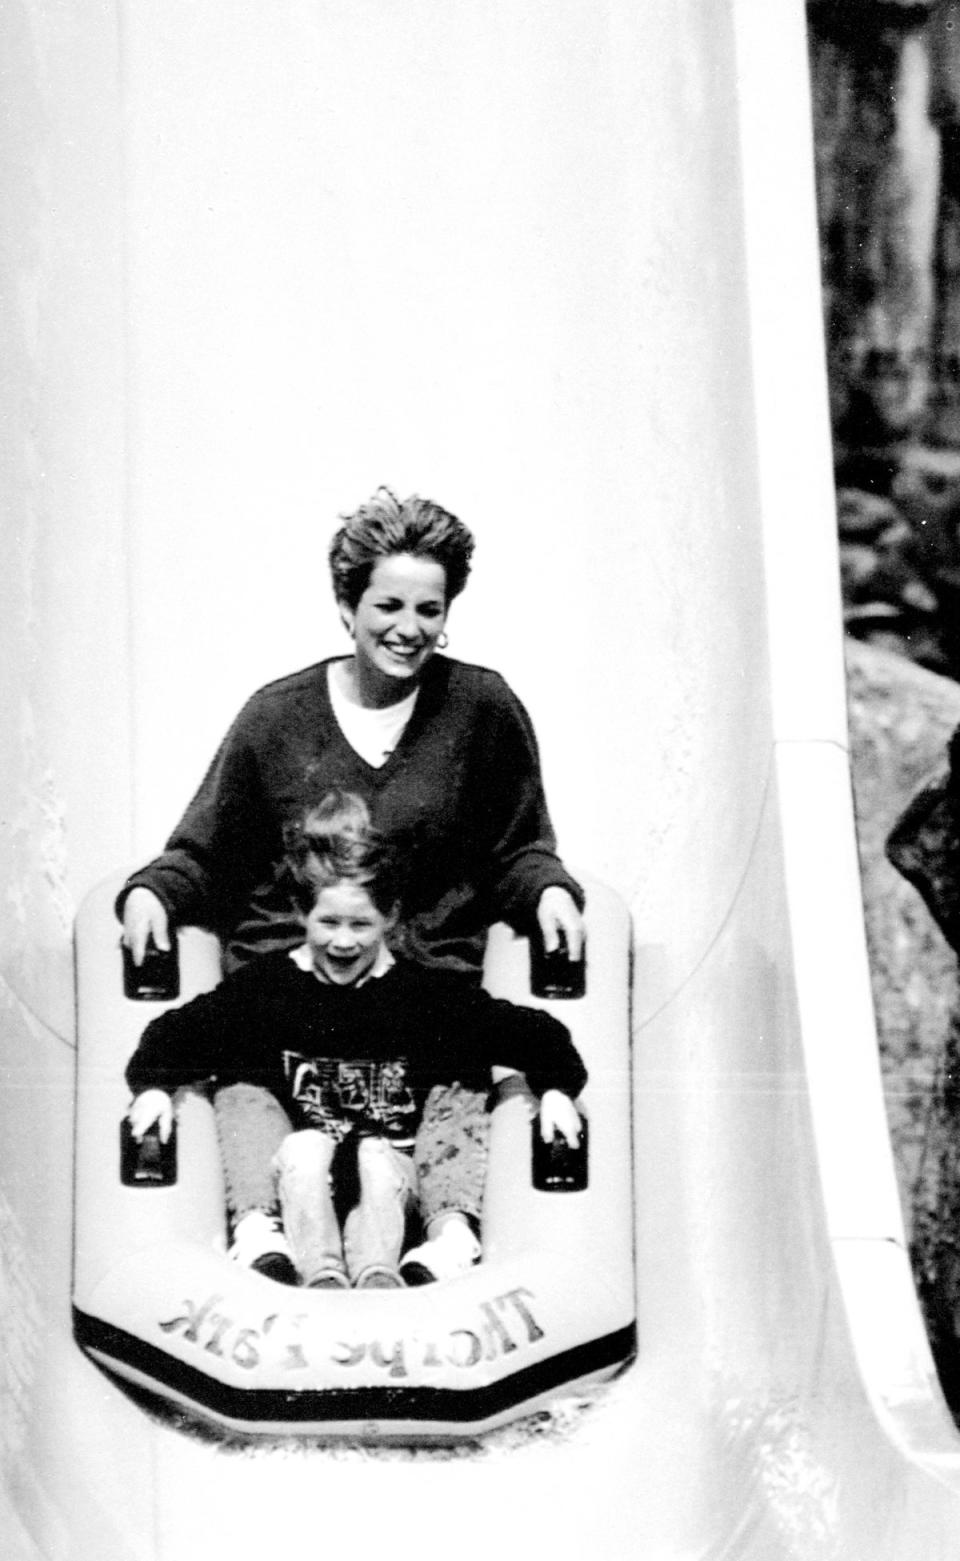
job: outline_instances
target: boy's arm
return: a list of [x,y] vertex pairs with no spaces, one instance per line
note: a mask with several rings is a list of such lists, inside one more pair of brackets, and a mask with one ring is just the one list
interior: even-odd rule
[[136,1095],[127,1113],[134,1138],[139,1141],[150,1128],[158,1124],[161,1142],[166,1143],[170,1137],[173,1121],[173,1105],[171,1097],[167,1092],[156,1088],[150,1088]]
[[510,1067],[523,1072],[531,1089],[541,1097],[549,1091],[558,1091],[574,1100],[587,1082],[587,1071],[566,1026],[546,1011],[515,1004],[504,999],[495,999],[482,989],[468,989],[460,1018],[458,1042],[474,1065]]
[[557,1134],[561,1135],[571,1147],[576,1147],[581,1135],[581,1119],[576,1107],[569,1096],[558,1090],[549,1089],[544,1092],[540,1103],[539,1118],[541,1137],[549,1143]]
[[126,1082],[135,1096],[147,1090],[161,1090],[170,1095],[183,1085],[216,1076],[239,1042],[244,1017],[238,1010],[236,981],[229,977],[220,986],[191,1000],[181,1007],[168,1010],[147,1025],[125,1071]]

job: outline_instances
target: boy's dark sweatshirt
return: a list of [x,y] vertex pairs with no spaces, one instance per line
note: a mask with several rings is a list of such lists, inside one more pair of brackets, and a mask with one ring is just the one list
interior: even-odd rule
[[155,1087],[172,1094],[179,1086],[212,1079],[218,1087],[243,1082],[264,1085],[292,1113],[297,1126],[317,1125],[308,1090],[297,1085],[316,1061],[325,1064],[312,1078],[330,1078],[330,1065],[348,1070],[358,1062],[365,1065],[367,1081],[382,1076],[383,1065],[400,1062],[407,1107],[401,1114],[407,1131],[416,1126],[429,1088],[447,1081],[486,1090],[493,1064],[520,1070],[537,1096],[554,1087],[575,1099],[585,1085],[587,1073],[565,1026],[547,1012],[497,999],[459,977],[399,960],[383,975],[343,988],[322,981],[281,952],[264,956],[226,977],[219,987],[157,1017],[146,1028],[125,1073],[133,1094]]

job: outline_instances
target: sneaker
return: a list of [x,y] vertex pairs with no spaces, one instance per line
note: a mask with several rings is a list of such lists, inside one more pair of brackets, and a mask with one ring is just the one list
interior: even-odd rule
[[300,1279],[279,1218],[262,1210],[252,1210],[236,1222],[228,1255],[234,1261],[282,1284],[299,1285]]
[[404,1287],[404,1279],[398,1271],[390,1266],[381,1264],[371,1264],[362,1270],[354,1280],[354,1289],[392,1289]]
[[321,1290],[350,1289],[350,1282],[344,1269],[331,1266],[319,1271],[314,1277],[307,1281],[307,1288]]
[[456,1277],[466,1272],[477,1263],[481,1255],[481,1244],[465,1222],[450,1220],[442,1228],[440,1234],[408,1252],[401,1262],[400,1271],[407,1285],[415,1286]]

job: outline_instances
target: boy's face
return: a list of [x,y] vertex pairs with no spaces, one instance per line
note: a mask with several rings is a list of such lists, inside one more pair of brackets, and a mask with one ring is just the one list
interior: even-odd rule
[[365,889],[351,882],[342,882],[321,890],[305,919],[305,933],[315,972],[323,979],[333,984],[348,986],[357,983],[372,967],[395,918],[387,916],[380,912]]

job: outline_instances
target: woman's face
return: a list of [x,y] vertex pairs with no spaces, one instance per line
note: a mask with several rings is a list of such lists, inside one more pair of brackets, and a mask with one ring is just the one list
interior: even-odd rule
[[402,554],[389,556],[376,563],[367,586],[353,614],[347,610],[346,621],[354,636],[356,658],[361,675],[400,684],[414,682],[434,650],[444,627],[447,609],[445,568],[433,559]]

